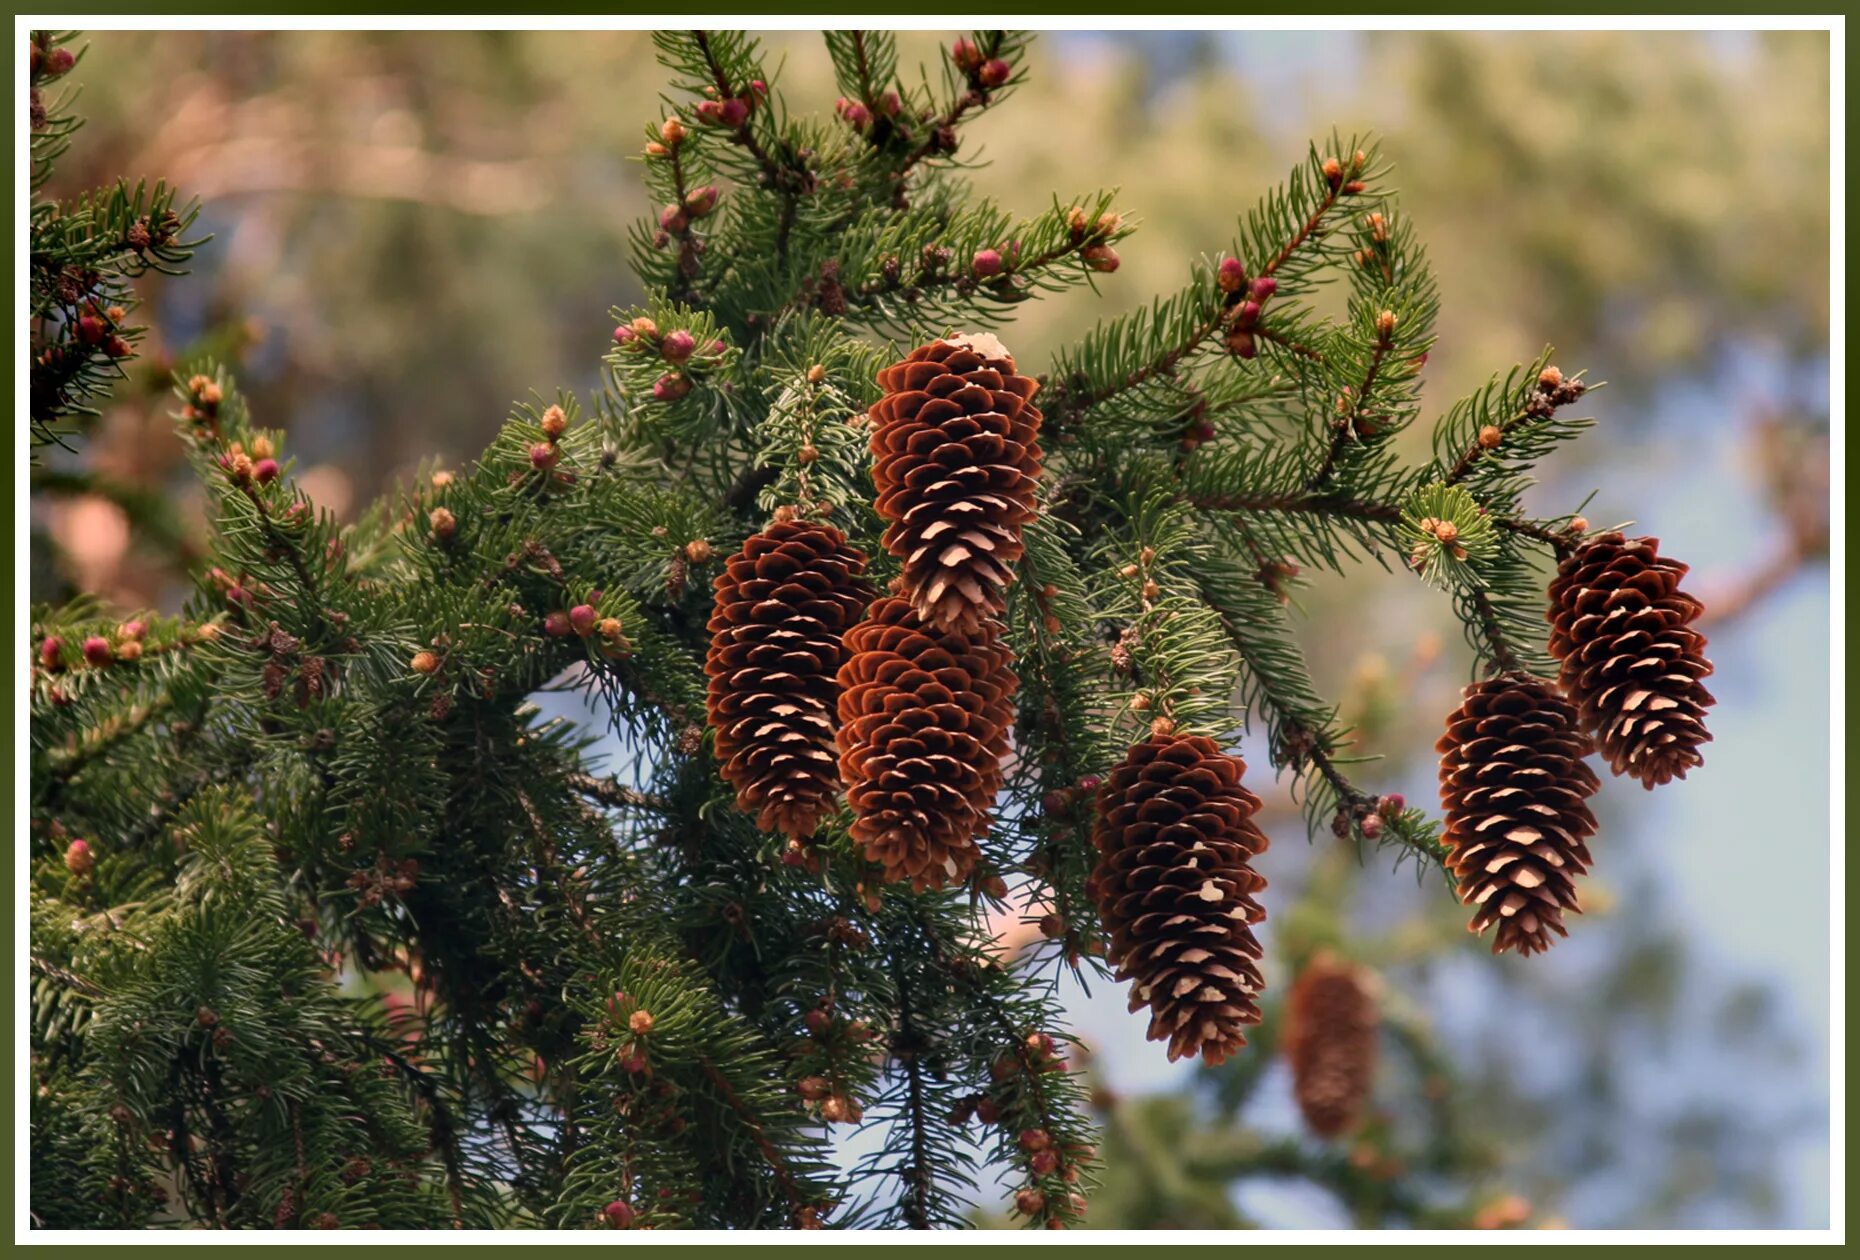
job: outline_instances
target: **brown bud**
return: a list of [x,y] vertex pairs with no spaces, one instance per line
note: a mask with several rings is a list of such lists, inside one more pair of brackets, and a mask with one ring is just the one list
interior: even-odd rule
[[442,540],[449,539],[455,534],[457,525],[456,516],[448,509],[442,506],[433,509],[429,514],[429,524],[435,536]]
[[628,1023],[629,1030],[636,1035],[644,1036],[652,1031],[654,1026],[654,1017],[647,1010],[636,1010],[629,1016]]
[[713,552],[712,546],[706,539],[693,539],[684,546],[684,555],[690,563],[700,565],[706,563],[712,558]]
[[1502,432],[1497,425],[1485,425],[1478,431],[1477,440],[1479,446],[1486,449],[1496,448],[1502,442]]
[[441,663],[440,657],[434,651],[426,650],[415,654],[410,661],[410,668],[414,673],[422,675],[433,675],[440,669]]

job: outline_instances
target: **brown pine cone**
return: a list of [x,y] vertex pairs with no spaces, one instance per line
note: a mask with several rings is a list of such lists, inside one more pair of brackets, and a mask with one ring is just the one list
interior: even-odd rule
[[1129,1010],[1150,1006],[1149,1040],[1168,1040],[1170,1061],[1197,1054],[1216,1065],[1245,1045],[1244,1026],[1260,1022],[1256,996],[1265,985],[1258,965],[1262,951],[1251,927],[1266,917],[1254,896],[1266,883],[1249,865],[1269,844],[1253,820],[1261,801],[1241,783],[1245,765],[1205,736],[1169,734],[1139,742],[1099,788],[1094,840],[1099,856],[1091,887],[1111,939],[1108,955],[1120,980],[1132,980]]
[[1551,945],[1551,933],[1566,937],[1561,911],[1580,912],[1573,881],[1592,863],[1585,843],[1597,827],[1586,801],[1599,787],[1598,777],[1583,760],[1593,748],[1577,725],[1577,710],[1550,682],[1514,673],[1476,683],[1465,689],[1463,705],[1447,719],[1446,732],[1439,741],[1441,797],[1446,819],[1445,836],[1462,903],[1478,907],[1468,929],[1479,933],[1497,924],[1493,953],[1514,949],[1527,956]]
[[1377,1056],[1379,1019],[1372,975],[1327,952],[1320,952],[1302,969],[1290,990],[1286,1004],[1283,1048],[1292,1072],[1295,1098],[1310,1130],[1321,1137],[1334,1138],[1354,1128],[1372,1091]]
[[868,859],[882,865],[887,882],[910,882],[918,891],[964,882],[982,856],[977,841],[988,828],[1014,713],[1012,698],[1018,687],[1011,654],[991,622],[972,638],[925,625],[905,598],[890,596],[878,600],[844,639],[850,657],[840,671],[840,770],[854,814],[851,834]]
[[708,628],[713,638],[707,657],[708,715],[724,777],[737,789],[739,807],[756,814],[759,828],[796,837],[808,836],[835,807],[839,783],[835,750],[839,668],[847,658],[841,636],[858,618],[874,593],[861,577],[867,560],[832,526],[799,519],[774,523],[749,539],[714,581],[715,597]]
[[924,622],[970,635],[1005,608],[1003,592],[1023,551],[1021,528],[1033,518],[1042,454],[1036,439],[1042,416],[1029,401],[1039,386],[1034,379],[1016,374],[1013,358],[995,337],[984,334],[958,336],[924,345],[877,375],[885,395],[870,408],[877,512],[889,525],[883,541],[887,551],[903,560],[905,589]]
[[1656,538],[1627,539],[1617,531],[1593,537],[1561,562],[1549,589],[1550,652],[1561,662],[1560,685],[1577,704],[1581,722],[1614,772],[1638,778],[1649,790],[1703,764],[1698,746],[1711,738],[1703,724],[1703,713],[1715,700],[1698,681],[1714,671],[1703,655],[1706,638],[1690,626],[1703,610],[1699,601],[1678,588],[1689,566],[1658,555]]

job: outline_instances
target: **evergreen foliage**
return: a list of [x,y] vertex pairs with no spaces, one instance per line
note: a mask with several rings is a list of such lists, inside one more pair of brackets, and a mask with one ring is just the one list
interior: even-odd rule
[[188,237],[199,207],[181,201],[167,184],[126,181],[61,202],[40,196],[58,158],[68,150],[82,121],[73,110],[78,91],[70,76],[81,57],[70,32],[34,32],[29,42],[30,242],[27,315],[31,351],[28,429],[33,445],[63,443],[97,413],[93,402],[120,380],[146,327],[132,321],[137,305],[132,282],[149,271],[177,274],[203,241]]
[[[982,867],[969,887],[921,892],[883,883],[850,842],[844,809],[807,844],[759,832],[719,776],[704,718],[710,589],[723,561],[784,506],[833,523],[866,553],[877,590],[900,573],[880,544],[863,419],[879,368],[938,335],[1003,325],[1019,302],[1095,284],[1134,225],[1106,193],[1087,193],[1024,222],[966,194],[960,126],[1013,93],[1025,37],[979,31],[959,42],[938,77],[907,82],[885,32],[828,34],[842,101],[832,120],[791,116],[753,38],[688,30],[655,37],[671,85],[641,161],[663,212],[632,235],[649,302],[621,312],[597,397],[533,397],[468,469],[430,469],[350,526],[317,509],[294,479],[286,435],[260,427],[223,369],[192,364],[176,377],[177,418],[212,506],[213,553],[180,617],[107,610],[90,601],[32,610],[33,1210],[39,1225],[732,1227],[960,1225],[994,1183],[1018,1187],[1017,1216],[1043,1226],[1077,1225],[1098,1170],[1055,987],[1066,973],[1106,976],[1092,892],[1092,788],[1159,717],[1228,745],[1243,722],[1266,729],[1273,766],[1295,781],[1313,828],[1442,872],[1447,852],[1431,819],[1365,784],[1337,712],[1311,682],[1287,608],[1303,567],[1412,566],[1454,599],[1484,673],[1542,666],[1544,575],[1583,526],[1520,515],[1530,467],[1582,428],[1557,412],[1578,394],[1540,360],[1445,412],[1428,460],[1410,459],[1437,299],[1415,231],[1396,207],[1373,142],[1332,135],[1187,271],[1182,289],[1103,324],[1042,373],[1047,470],[1003,623],[1020,678],[1015,744]],[[158,185],[34,211],[33,325],[69,354],[87,303],[122,302],[137,268],[179,265],[193,214]],[[36,331],[32,432],[49,440],[109,380],[111,360],[86,351],[41,415]],[[610,712],[621,755],[596,765],[591,730],[544,714],[537,697],[577,692]],[[1037,920],[1047,944],[1009,962],[993,947],[985,911]],[[73,125],[60,96],[34,134],[35,183]],[[858,1123],[878,1130],[856,1167],[838,1163],[832,1140]],[[39,297],[75,265],[101,278],[71,302]],[[125,246],[137,224],[160,225],[160,244]]]

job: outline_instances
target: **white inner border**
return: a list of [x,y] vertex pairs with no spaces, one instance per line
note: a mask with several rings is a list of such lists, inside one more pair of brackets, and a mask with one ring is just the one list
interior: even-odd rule
[[[1104,17],[1057,23],[1046,17],[990,15],[985,25],[1030,30],[1620,30],[1817,30],[1830,32],[1830,634],[1830,820],[1845,819],[1845,433],[1845,16],[1664,15],[1569,17],[1537,15],[1355,17],[1255,16],[1244,18],[1156,16],[1139,25]],[[1823,1230],[1622,1230],[1507,1232],[1502,1241],[1519,1246],[1568,1243],[1845,1244],[1845,1051],[1846,877],[1843,838],[1831,832],[1828,893],[1832,950],[1830,970],[1830,1228]],[[624,1245],[613,1234],[596,1231],[489,1231],[441,1235],[426,1231],[282,1232],[260,1236],[203,1231],[36,1231],[29,1229],[29,1136],[23,1122],[14,1136],[15,1245],[112,1242],[157,1245],[517,1244]],[[150,30],[655,29],[653,24],[590,16],[367,16],[286,17],[75,15],[14,17],[16,49],[31,29]],[[947,13],[932,19],[887,15],[862,23],[846,15],[685,15],[684,25],[772,30],[836,29],[862,25],[899,30],[955,30],[970,25]],[[1145,1231],[1091,1231],[1086,1236],[1018,1230],[886,1234],[887,1244],[1048,1246],[1082,1242],[1162,1245],[1165,1239]],[[29,954],[28,846],[18,843],[15,856],[15,1101],[23,1113],[29,1089],[29,988],[17,963]],[[1274,1230],[1256,1236],[1255,1244],[1482,1245],[1499,1240],[1478,1231],[1376,1231]],[[26,429],[20,425],[14,481],[15,644],[29,635],[29,483]],[[650,1235],[654,1245],[688,1245],[724,1241],[777,1246],[865,1245],[873,1238],[867,1231],[759,1232],[681,1231]],[[29,134],[22,117],[16,124],[15,310],[26,309],[29,238]],[[15,699],[15,836],[28,835],[29,704],[23,688]],[[1238,1243],[1228,1231],[1181,1231],[1168,1234],[1168,1243]],[[14,362],[22,366],[29,358],[29,334],[23,319],[16,328]],[[15,382],[15,415],[27,413],[29,382],[23,370]],[[16,58],[14,100],[25,96],[27,66]]]

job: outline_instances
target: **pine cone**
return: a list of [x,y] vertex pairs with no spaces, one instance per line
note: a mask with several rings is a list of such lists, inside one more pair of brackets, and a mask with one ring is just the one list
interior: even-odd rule
[[1109,956],[1120,980],[1132,980],[1129,1010],[1151,1007],[1150,1040],[1168,1040],[1170,1061],[1197,1054],[1216,1065],[1246,1044],[1243,1026],[1260,1022],[1256,996],[1265,985],[1258,965],[1262,950],[1251,927],[1266,916],[1253,897],[1266,883],[1250,866],[1250,858],[1265,851],[1269,841],[1253,821],[1261,801],[1241,784],[1245,764],[1202,735],[1157,735],[1135,745],[1099,789],[1094,840],[1099,856],[1091,887],[1111,939]]
[[974,638],[927,626],[903,597],[884,597],[872,605],[865,620],[845,635],[849,658],[840,672],[840,769],[855,816],[851,833],[869,860],[882,864],[887,882],[909,881],[915,889],[938,888],[966,881],[981,856],[977,840],[987,830],[994,799],[1002,784],[1000,761],[1006,751],[1018,681],[1012,670],[1013,657],[991,622]]
[[861,576],[867,560],[836,528],[802,519],[775,523],[749,538],[716,579],[708,656],[708,714],[724,776],[737,790],[739,807],[757,814],[758,827],[796,837],[810,836],[824,816],[834,811],[839,784],[835,753],[839,669],[847,655],[841,637],[873,596]]
[[1379,1018],[1371,975],[1325,951],[1306,964],[1289,991],[1286,1008],[1283,1048],[1292,1072],[1295,1097],[1309,1129],[1320,1137],[1334,1138],[1356,1126],[1372,1089],[1377,1055]]
[[1029,401],[1038,387],[1036,380],[1016,374],[1012,357],[993,335],[957,336],[925,345],[877,375],[885,396],[870,408],[877,512],[889,525],[882,541],[889,552],[903,560],[905,589],[924,622],[970,635],[1005,608],[1003,590],[1013,579],[1013,567],[1022,556],[1021,528],[1033,518],[1042,456],[1036,439],[1042,416]]
[[1521,675],[1505,675],[1468,686],[1462,706],[1451,715],[1435,750],[1441,753],[1440,784],[1452,865],[1462,903],[1479,907],[1468,927],[1476,933],[1498,924],[1493,953],[1515,948],[1525,956],[1549,948],[1552,932],[1565,937],[1562,910],[1579,911],[1573,880],[1586,871],[1591,861],[1585,842],[1597,826],[1585,800],[1599,788],[1598,776],[1582,761],[1593,749],[1577,725],[1577,709],[1549,682]]
[[1649,790],[1703,764],[1698,746],[1711,738],[1703,724],[1703,711],[1715,701],[1698,680],[1714,671],[1702,654],[1707,639],[1689,625],[1704,611],[1699,601],[1678,588],[1689,566],[1658,555],[1656,538],[1625,539],[1618,531],[1595,536],[1562,561],[1549,589],[1552,655],[1561,662],[1560,685],[1577,704],[1583,730],[1589,731],[1614,773],[1637,777]]

